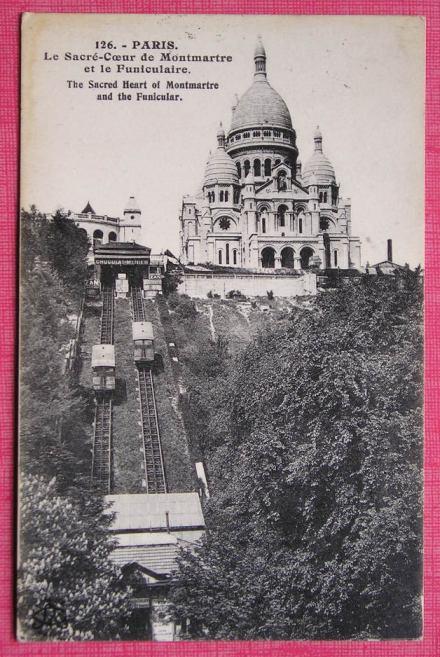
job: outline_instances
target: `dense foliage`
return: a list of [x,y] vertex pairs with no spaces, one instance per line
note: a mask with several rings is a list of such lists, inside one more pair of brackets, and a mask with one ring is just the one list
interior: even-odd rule
[[190,620],[190,637],[246,639],[416,637],[421,634],[422,287],[418,272],[403,271],[399,276],[368,278],[319,296],[313,308],[292,313],[291,318],[247,348],[237,361],[215,358],[216,349],[199,358],[190,387],[194,424],[209,468],[212,497],[206,507],[207,535],[195,553],[182,553],[174,599],[175,613]]
[[51,269],[55,271],[61,280],[67,287],[71,294],[80,295],[87,277],[87,255],[89,246],[87,233],[76,226],[67,213],[58,210],[53,217],[49,218],[42,214],[33,206],[29,212],[22,211],[20,226],[20,263],[22,276],[26,276],[26,272],[33,268],[36,260],[46,262]]
[[34,209],[21,215],[20,346],[19,419],[20,441],[20,558],[18,584],[18,614],[22,635],[29,639],[72,639],[115,638],[124,631],[129,592],[122,587],[119,574],[108,559],[112,546],[107,533],[109,518],[97,496],[90,489],[90,431],[93,409],[92,392],[81,389],[76,379],[64,371],[64,359],[69,340],[75,334],[72,320],[79,311],[80,295],[87,273],[87,238],[68,217],[58,212],[51,221]]
[[21,540],[24,546],[24,557],[20,565],[17,595],[22,634],[29,640],[43,638],[61,640],[114,639],[123,637],[128,631],[125,620],[131,612],[125,586],[119,573],[108,558],[112,547],[107,531],[112,516],[103,514],[99,504],[91,497],[80,503],[69,497],[59,496],[55,479],[48,481],[43,478],[31,476],[23,478],[21,496]]
[[[25,472],[58,477],[59,485],[69,486],[86,473],[89,465],[90,455],[86,432],[92,410],[92,400],[89,392],[80,390],[77,383],[64,374],[64,361],[70,338],[74,336],[74,326],[70,320],[79,310],[78,286],[83,285],[87,272],[87,250],[80,251],[85,238],[71,220],[62,215],[56,215],[52,222],[34,210],[22,213],[21,222],[20,348],[20,459]],[[75,248],[59,247],[65,258],[58,258],[55,245],[63,243],[64,238],[69,245],[71,239]]]

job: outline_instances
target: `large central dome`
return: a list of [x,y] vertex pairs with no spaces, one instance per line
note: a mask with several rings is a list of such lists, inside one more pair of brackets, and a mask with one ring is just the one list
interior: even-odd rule
[[237,104],[233,111],[231,126],[231,131],[245,128],[270,126],[271,127],[293,129],[289,110],[284,100],[268,83],[266,75],[266,53],[260,40],[254,53],[255,66],[254,81],[250,88],[246,91]]

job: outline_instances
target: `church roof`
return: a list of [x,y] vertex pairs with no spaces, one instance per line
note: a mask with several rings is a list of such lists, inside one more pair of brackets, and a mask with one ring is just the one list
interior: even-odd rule
[[92,214],[96,214],[89,201],[88,201],[85,207],[82,211],[82,214],[86,214],[90,213]]
[[[318,125],[314,135],[315,149],[311,157],[306,163],[302,171],[302,182],[306,187],[313,183],[317,185],[334,183],[336,179],[334,168],[330,161],[322,151],[322,135]],[[317,180],[312,180],[314,176]]]
[[249,127],[275,127],[292,129],[292,122],[289,110],[285,102],[276,90],[272,88],[267,79],[265,66],[266,56],[261,40],[259,40],[254,53],[255,66],[254,81],[250,88],[244,93],[233,110],[231,130]]
[[205,171],[204,184],[213,184],[217,183],[238,184],[239,181],[237,169],[235,164],[231,157],[225,152],[225,133],[221,127],[217,134],[218,143],[218,147],[214,153],[209,157]]

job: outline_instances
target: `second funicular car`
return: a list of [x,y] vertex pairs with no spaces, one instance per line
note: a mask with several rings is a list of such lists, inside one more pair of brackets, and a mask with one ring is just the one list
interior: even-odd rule
[[113,344],[100,344],[92,346],[92,381],[93,389],[97,392],[112,392],[115,388],[115,349]]
[[151,322],[143,321],[135,321],[132,326],[133,330],[134,356],[136,363],[140,364],[153,363],[155,355],[154,346],[154,339],[153,326]]

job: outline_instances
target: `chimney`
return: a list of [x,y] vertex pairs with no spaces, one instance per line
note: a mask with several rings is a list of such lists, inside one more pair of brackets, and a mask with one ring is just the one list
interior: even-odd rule
[[387,242],[387,260],[390,262],[392,262],[392,239],[388,239]]

